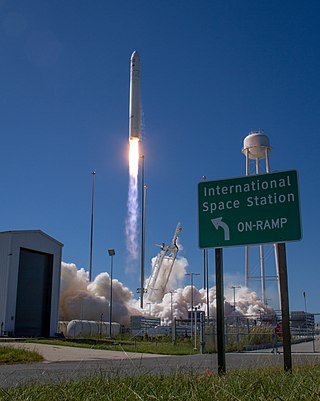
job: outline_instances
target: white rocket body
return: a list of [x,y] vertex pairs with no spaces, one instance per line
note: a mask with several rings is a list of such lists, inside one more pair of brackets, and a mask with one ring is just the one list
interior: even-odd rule
[[140,58],[138,52],[134,51],[132,54],[130,61],[130,86],[129,109],[129,140],[140,140],[141,129],[140,116],[141,118],[140,101]]

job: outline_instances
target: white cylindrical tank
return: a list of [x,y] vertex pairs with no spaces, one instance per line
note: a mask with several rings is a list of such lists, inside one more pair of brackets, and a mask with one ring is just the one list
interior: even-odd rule
[[[110,332],[109,326],[109,322],[105,322],[82,320],[73,320],[68,323],[66,337],[73,337],[71,338],[80,337],[92,337],[105,336],[109,336]],[[111,336],[114,337],[120,334],[120,324],[112,321],[111,326]]]
[[268,136],[262,131],[251,131],[248,135],[244,140],[244,145],[242,151],[246,156],[247,154],[250,159],[261,159],[266,158],[266,154],[270,153],[272,149],[270,146],[270,142]]

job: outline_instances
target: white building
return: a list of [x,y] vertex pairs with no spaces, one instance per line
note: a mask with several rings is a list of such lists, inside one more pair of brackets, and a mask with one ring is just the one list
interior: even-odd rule
[[58,319],[62,250],[63,244],[54,239],[40,230],[25,230],[21,231],[14,231],[0,232],[0,335],[43,337],[54,336],[57,331]]

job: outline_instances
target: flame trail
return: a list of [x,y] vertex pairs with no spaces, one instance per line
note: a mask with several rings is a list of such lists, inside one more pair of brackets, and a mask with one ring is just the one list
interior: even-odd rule
[[128,211],[126,223],[126,235],[127,249],[131,260],[136,260],[138,257],[138,214],[139,210],[138,199],[138,181],[139,159],[139,139],[133,138],[129,140],[129,178],[128,201],[127,203]]

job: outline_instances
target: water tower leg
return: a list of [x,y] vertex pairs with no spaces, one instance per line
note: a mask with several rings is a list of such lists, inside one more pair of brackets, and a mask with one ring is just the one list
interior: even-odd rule
[[266,172],[269,173],[270,173],[269,157],[269,154],[267,146],[265,149],[265,153],[266,167]]
[[[249,285],[249,260],[250,248],[249,246],[245,246],[245,285],[248,289]],[[250,174],[250,166],[249,149],[247,148],[245,153],[246,161],[246,176],[249,176]]]

